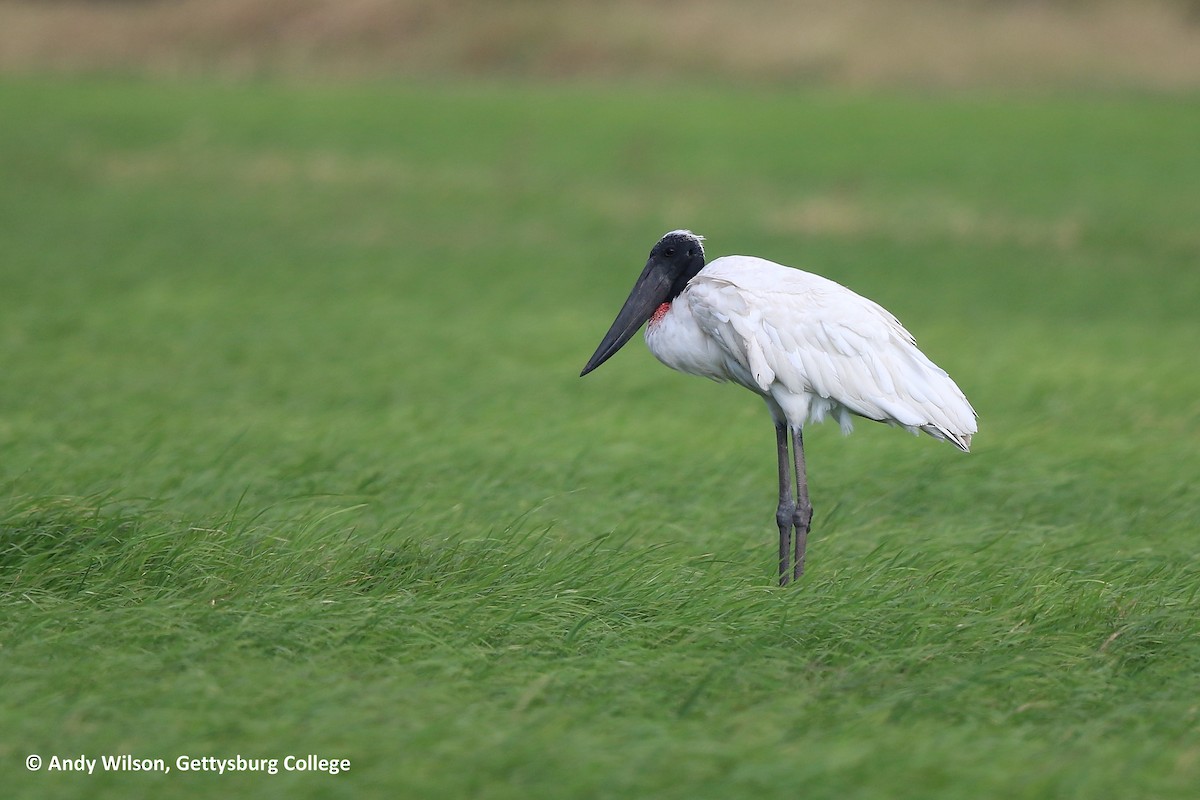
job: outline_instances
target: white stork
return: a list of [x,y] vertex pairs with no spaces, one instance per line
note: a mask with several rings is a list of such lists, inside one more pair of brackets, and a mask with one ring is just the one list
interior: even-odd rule
[[[944,439],[966,452],[978,425],[975,411],[955,382],[916,347],[914,339],[893,315],[875,303],[826,278],[755,257],[725,256],[706,265],[702,238],[685,229],[666,233],[651,250],[647,263],[619,314],[580,375],[587,375],[614,354],[648,321],[645,338],[652,355],[671,369],[720,381],[733,381],[764,398],[776,428],[779,481],[778,525],[780,586],[802,576],[812,509],[808,493],[802,434],[803,423],[834,417],[846,434],[852,429],[851,414]],[[793,495],[789,461],[795,464],[795,491]],[[792,459],[788,450],[788,430],[793,438]]]

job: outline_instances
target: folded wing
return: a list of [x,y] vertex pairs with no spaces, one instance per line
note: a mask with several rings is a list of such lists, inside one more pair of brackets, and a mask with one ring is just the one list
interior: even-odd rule
[[848,430],[850,426],[849,413],[945,439],[966,451],[977,428],[975,411],[952,379],[917,348],[913,338],[894,316],[877,304],[825,278],[756,258],[733,256],[715,260],[690,282],[686,294],[697,323],[720,347],[730,361],[729,373],[749,388],[775,400],[791,418],[793,412],[814,421],[832,415]]

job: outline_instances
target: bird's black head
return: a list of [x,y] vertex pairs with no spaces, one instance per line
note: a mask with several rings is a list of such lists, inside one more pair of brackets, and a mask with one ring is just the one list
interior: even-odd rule
[[624,345],[654,313],[662,304],[671,302],[682,292],[688,283],[706,265],[702,237],[684,229],[666,233],[653,247],[643,271],[618,315],[594,354],[581,373],[581,377],[596,368]]
[[703,245],[703,238],[687,230],[677,230],[668,233],[661,238],[651,250],[647,267],[654,264],[672,279],[669,294],[662,302],[669,302],[681,293],[688,283],[705,265],[705,255]]

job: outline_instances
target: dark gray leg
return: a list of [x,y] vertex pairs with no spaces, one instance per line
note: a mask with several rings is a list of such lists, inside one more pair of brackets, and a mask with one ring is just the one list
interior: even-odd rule
[[792,523],[795,527],[793,570],[793,577],[796,581],[803,575],[805,562],[806,545],[813,512],[809,497],[802,433],[801,428],[797,427],[792,431],[796,482],[796,501],[794,506]]
[[779,481],[779,501],[776,517],[779,530],[779,583],[781,587],[788,584],[790,576],[789,562],[791,545],[791,535],[797,509],[793,499],[788,447],[788,427],[786,423],[776,423],[776,429]]

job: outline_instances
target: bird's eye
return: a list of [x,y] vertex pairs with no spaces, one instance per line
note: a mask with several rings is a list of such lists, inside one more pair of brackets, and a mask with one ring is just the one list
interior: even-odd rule
[[670,257],[674,256],[676,250],[672,247],[665,248],[664,255]]

